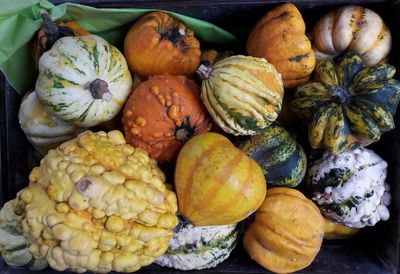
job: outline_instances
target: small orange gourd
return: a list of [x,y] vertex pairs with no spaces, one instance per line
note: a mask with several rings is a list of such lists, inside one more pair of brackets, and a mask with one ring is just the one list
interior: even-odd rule
[[268,12],[261,18],[252,31],[247,42],[247,51],[249,55],[257,57],[264,57],[270,63],[274,65],[277,70],[282,76],[283,83],[285,88],[292,88],[301,83],[307,82],[315,66],[315,56],[310,41],[305,33],[305,23],[300,12],[292,3],[286,3],[275,8]]
[[319,251],[321,246],[324,234],[324,220],[317,206],[300,192],[294,189],[279,187],[269,189],[261,207],[256,211],[254,221],[250,224],[245,233],[243,240],[244,247],[252,259],[270,271],[278,273],[287,273],[300,270],[311,264]]
[[174,159],[182,145],[190,138],[194,135],[209,131],[211,127],[210,119],[200,98],[200,88],[194,81],[189,79],[185,76],[166,75],[154,76],[138,85],[129,98],[125,106],[122,120],[126,139],[129,144],[146,150],[152,158],[164,162],[168,162]]
[[194,35],[193,31],[189,29],[183,24],[164,12],[151,12],[140,18],[131,28],[126,36],[124,44],[124,54],[130,69],[141,77],[146,78],[150,76],[162,74],[166,73],[176,75],[185,75],[189,76],[195,72],[200,64],[200,44]]

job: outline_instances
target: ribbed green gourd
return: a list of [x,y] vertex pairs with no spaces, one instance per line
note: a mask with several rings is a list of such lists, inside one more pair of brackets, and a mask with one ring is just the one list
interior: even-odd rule
[[307,167],[307,159],[303,149],[290,135],[285,129],[274,124],[273,124],[260,134],[252,136],[240,144],[240,149],[243,151],[257,162],[263,170],[268,185],[291,187],[297,186],[303,179],[305,175]]
[[254,135],[259,133],[276,120],[280,112],[281,108],[284,91],[281,76],[277,71],[273,65],[268,63],[264,58],[259,58],[239,55],[235,55],[221,60],[217,62],[211,67],[207,67],[202,64],[199,68],[198,73],[203,80],[202,87],[201,97],[206,107],[216,123],[226,132],[235,135]]
[[388,64],[381,63],[366,67],[360,55],[349,51],[337,64],[329,60],[318,61],[314,74],[313,81],[302,85],[297,88],[291,107],[295,113],[309,125],[309,140],[313,148],[324,148],[333,154],[337,154],[350,149],[367,145],[380,139],[381,134],[395,127],[393,116],[395,114],[400,97],[400,82],[392,78],[395,73],[395,68]]

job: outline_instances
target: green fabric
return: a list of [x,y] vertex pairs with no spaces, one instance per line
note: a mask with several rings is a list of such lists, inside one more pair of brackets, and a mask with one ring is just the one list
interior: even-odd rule
[[[70,3],[65,3],[58,6],[55,6],[46,0],[26,0],[22,1],[10,0],[2,0],[0,12],[0,68],[4,73],[12,86],[21,94],[33,89],[37,74],[34,68],[33,61],[30,51],[30,42],[34,35],[41,25],[41,21],[39,13],[40,9],[46,9],[54,20],[72,20],[76,21],[85,29],[91,33],[100,35],[112,44],[121,47],[126,33],[134,20],[152,10],[146,9],[136,9],[132,8],[116,9],[118,8],[101,9]],[[223,30],[212,24],[186,16],[174,13],[168,12],[173,16],[187,25],[201,41],[210,44],[230,44],[236,42],[237,38],[229,32]]]

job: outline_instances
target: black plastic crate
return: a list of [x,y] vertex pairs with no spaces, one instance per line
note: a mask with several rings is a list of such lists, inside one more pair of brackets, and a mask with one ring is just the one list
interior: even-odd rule
[[[380,222],[375,226],[364,228],[356,236],[349,240],[335,241],[325,241],[320,252],[313,263],[300,273],[399,273],[400,252],[399,252],[400,216],[400,110],[396,116],[396,129],[383,135],[382,140],[369,147],[377,153],[389,163],[387,182],[391,185],[392,203],[389,208],[391,215],[390,221]],[[267,10],[284,1],[278,0],[255,0],[251,1],[239,0],[220,1],[204,0],[186,0],[182,1],[152,0],[71,0],[70,2],[88,5],[96,7],[119,7],[152,8],[168,10],[184,14],[214,23],[221,27],[234,32],[239,38],[239,44],[234,47],[243,51],[248,32],[256,22]],[[16,193],[28,184],[28,176],[31,168],[28,163],[31,147],[20,128],[18,121],[18,110],[21,99],[17,92],[10,86],[0,71],[0,166],[1,170],[0,183],[0,205],[15,197]],[[390,62],[400,71],[400,52],[396,52],[400,45],[400,1],[370,0],[297,0],[293,1],[300,10],[308,26],[308,32],[317,19],[325,13],[335,8],[348,4],[356,4],[371,8],[380,14],[391,29],[393,42]],[[196,273],[268,273],[247,255],[240,242],[228,259],[215,268],[196,272]],[[6,266],[0,256],[0,274],[35,273],[26,269]],[[162,268],[155,265],[151,265],[141,269],[138,273],[184,273],[173,269]],[[48,268],[39,273],[59,273]],[[66,2],[62,0],[50,0],[56,5]],[[395,76],[400,80],[400,73]]]

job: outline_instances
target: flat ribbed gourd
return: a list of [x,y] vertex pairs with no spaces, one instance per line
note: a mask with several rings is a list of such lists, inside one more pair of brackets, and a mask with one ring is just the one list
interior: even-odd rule
[[335,64],[333,61],[327,60],[318,61],[314,74],[314,80],[298,87],[291,105],[294,112],[309,125],[309,140],[313,149],[323,148],[336,155],[347,150],[367,145],[380,139],[382,133],[389,131],[395,127],[393,116],[396,112],[397,106],[400,99],[400,82],[392,78],[395,73],[395,68],[389,64],[379,63],[375,65],[366,67],[362,57],[356,53],[349,52],[344,55],[339,63]]
[[127,145],[121,132],[117,131],[93,133],[87,130],[76,138],[64,143],[58,148],[50,151],[42,160],[40,166],[33,169],[29,177],[30,185],[20,192],[18,199],[24,212],[21,224],[30,251],[35,258],[45,259],[52,268],[59,271],[70,270],[80,272],[88,271],[105,273],[110,271],[133,272],[151,263],[168,249],[168,242],[178,221],[176,216],[177,202],[175,194],[166,188],[164,175],[156,165],[156,161],[148,157],[146,151]]
[[254,135],[260,132],[276,120],[280,112],[284,93],[283,85],[281,76],[272,64],[270,64],[263,58],[236,55],[226,58],[215,63],[211,68],[201,65],[198,72],[203,80],[201,97],[210,114],[218,125],[226,132],[235,135]]

